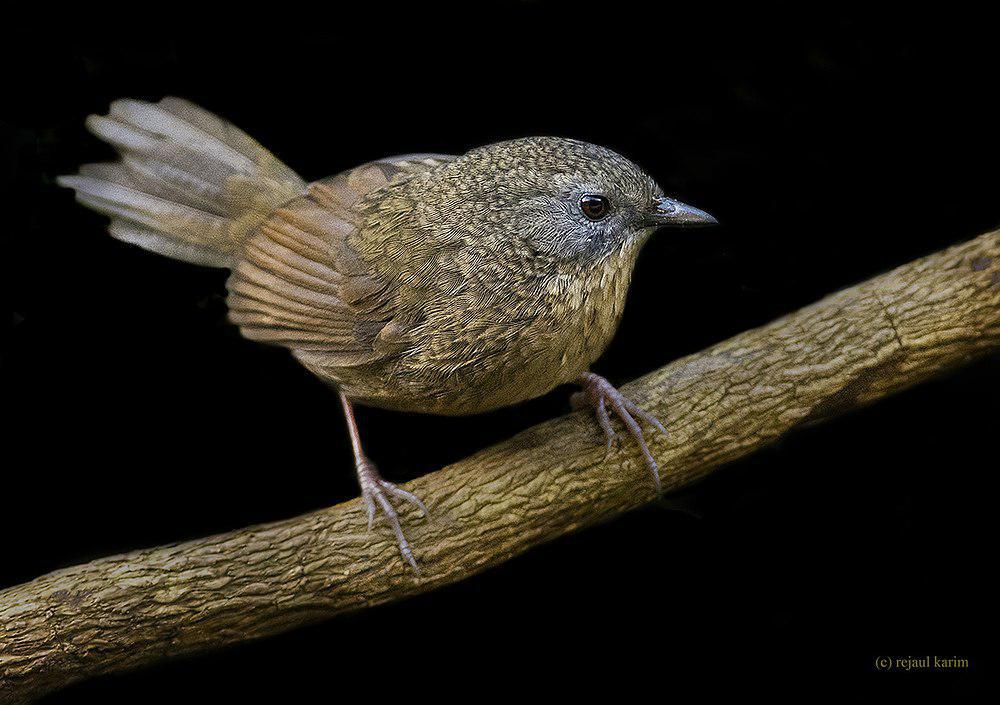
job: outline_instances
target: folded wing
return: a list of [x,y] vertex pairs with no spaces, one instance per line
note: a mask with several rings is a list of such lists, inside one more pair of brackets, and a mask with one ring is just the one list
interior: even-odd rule
[[401,320],[397,297],[397,279],[392,272],[380,271],[377,263],[365,261],[348,244],[363,226],[356,206],[363,197],[377,197],[377,191],[455,158],[441,155],[408,155],[370,163],[331,178],[311,184],[306,195],[275,211],[246,241],[233,266],[228,284],[230,317],[250,339],[289,347],[306,366],[333,374],[335,369],[371,364],[404,348],[408,322]]

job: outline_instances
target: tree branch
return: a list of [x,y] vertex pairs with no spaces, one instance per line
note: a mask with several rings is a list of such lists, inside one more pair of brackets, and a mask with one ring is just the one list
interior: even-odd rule
[[[431,520],[420,521],[406,508],[403,517],[423,572],[416,578],[400,559],[393,536],[383,529],[366,536],[364,513],[358,499],[300,517],[179,544],[137,551],[61,570],[0,593],[0,702],[22,703],[84,678],[276,633],[347,611],[416,594],[476,573],[549,540],[632,509],[654,498],[648,473],[633,443],[624,443],[606,458],[601,435],[590,415],[578,413],[538,425],[501,444],[409,483],[430,508]],[[651,450],[661,464],[666,492],[690,484],[720,465],[767,445],[791,429],[868,403],[1000,348],[1000,230],[907,265],[836,294],[773,323],[673,363],[625,387],[631,397],[664,420],[672,435],[649,437]]]

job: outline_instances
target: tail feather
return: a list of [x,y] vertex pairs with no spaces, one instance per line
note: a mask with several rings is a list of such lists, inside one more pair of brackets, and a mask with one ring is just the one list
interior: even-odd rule
[[192,207],[147,193],[142,188],[142,184],[128,185],[82,175],[62,177],[61,184],[75,189],[80,203],[102,213],[159,231],[165,235],[187,241],[215,247],[224,252],[230,243],[229,223],[227,219]]
[[224,120],[180,98],[166,98],[156,104],[127,99],[113,101],[107,116],[90,116],[85,124],[94,134],[114,146],[121,155],[121,162],[83,165],[78,175],[58,177],[59,184],[76,190],[78,202],[113,217],[109,230],[112,236],[169,257],[208,266],[230,267],[231,255],[250,231],[276,209],[306,191],[305,181],[245,133]]
[[199,265],[213,267],[227,267],[230,261],[221,257],[218,250],[208,245],[189,241],[182,241],[136,224],[130,221],[116,219],[109,226],[109,233],[117,239],[137,246],[160,255]]

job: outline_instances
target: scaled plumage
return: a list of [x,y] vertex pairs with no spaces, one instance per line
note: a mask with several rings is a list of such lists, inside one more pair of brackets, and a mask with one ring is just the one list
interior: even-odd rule
[[107,117],[90,116],[87,127],[120,150],[121,162],[83,166],[79,175],[59,178],[61,184],[76,189],[78,201],[112,217],[111,235],[166,256],[202,265],[229,267],[229,315],[247,338],[287,347],[307,368],[340,391],[351,430],[360,482],[371,517],[377,503],[391,520],[405,557],[416,566],[387,496],[420,501],[380,478],[361,448],[350,405],[351,400],[392,409],[453,415],[476,413],[536,397],[563,383],[579,380],[605,431],[610,431],[605,402],[636,435],[656,478],[657,470],[631,414],[658,425],[587,369],[609,343],[620,320],[635,258],[655,227],[715,222],[707,214],[665,197],[655,182],[627,159],[603,147],[556,137],[525,138],[484,146],[460,156],[418,154],[380,159],[310,185],[243,132],[223,120],[181,99],[167,98],[156,105],[133,100],[115,100]]

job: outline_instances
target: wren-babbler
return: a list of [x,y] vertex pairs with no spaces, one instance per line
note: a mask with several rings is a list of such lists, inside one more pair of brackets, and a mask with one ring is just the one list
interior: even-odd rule
[[588,368],[607,346],[618,326],[637,254],[655,228],[715,224],[711,215],[670,198],[635,164],[605,148],[569,139],[537,136],[486,145],[460,156],[417,154],[380,159],[309,184],[238,128],[183,99],[167,98],[155,104],[125,99],[112,102],[108,116],[89,116],[87,128],[120,151],[120,162],[83,165],[78,175],[61,177],[58,183],[74,189],[80,203],[111,216],[110,235],[151,251],[190,263],[231,269],[227,284],[230,318],[248,338],[287,347],[304,366],[339,391],[350,434],[370,530],[377,507],[383,511],[406,561],[417,567],[390,498],[411,501],[427,514],[419,498],[382,478],[363,450],[352,408],[353,401],[389,409],[449,415],[473,414],[535,398],[564,383],[577,382],[583,389],[572,397],[574,407],[591,406],[610,445],[615,435],[609,414],[617,415],[637,441],[658,487],[658,468],[645,443],[639,421],[663,431],[662,425]]

